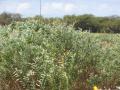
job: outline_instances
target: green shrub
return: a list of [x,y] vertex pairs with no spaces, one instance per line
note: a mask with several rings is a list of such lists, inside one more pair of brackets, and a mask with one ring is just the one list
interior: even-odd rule
[[120,45],[119,35],[106,35],[92,34],[87,32],[83,32],[75,31],[71,26],[65,27],[67,26],[63,24],[55,25],[43,24],[39,24],[37,20],[30,20],[32,21],[20,22],[22,23],[17,22],[5,27],[0,27],[0,89],[3,90],[59,90],[89,90],[95,85],[102,88],[114,88],[120,84],[120,55],[119,57],[120,52],[120,48],[119,43]]

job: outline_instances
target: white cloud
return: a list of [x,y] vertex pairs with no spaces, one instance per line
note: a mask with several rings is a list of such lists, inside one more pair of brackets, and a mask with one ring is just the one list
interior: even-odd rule
[[72,12],[77,8],[74,4],[69,3],[65,5],[64,8],[65,12],[71,13]]
[[66,14],[67,12],[67,14],[72,13],[74,12],[76,8],[77,8],[75,4],[69,3],[56,2],[52,2],[50,3],[45,3],[42,8],[42,11],[44,15],[50,14],[51,12],[51,14],[54,13]]
[[[7,11],[5,12],[18,13],[23,14],[30,11],[29,9],[31,9],[31,4],[28,2],[18,3],[20,2],[11,2],[13,3],[9,2],[2,2],[4,3],[0,3],[0,12]],[[4,7],[4,8],[3,9],[3,7]]]
[[21,13],[31,8],[31,5],[28,3],[22,3],[18,4],[18,5],[16,9],[16,11],[17,13]]
[[[64,5],[63,3],[59,3],[53,2],[52,4],[51,2],[51,6],[49,3],[48,8],[52,7],[51,8],[55,10],[59,10],[63,9]],[[51,7],[49,7],[49,6],[50,6]]]
[[98,7],[98,10],[101,11],[108,10],[106,11],[110,10],[108,11],[112,10],[111,6],[108,4],[102,3],[104,4],[100,4]]

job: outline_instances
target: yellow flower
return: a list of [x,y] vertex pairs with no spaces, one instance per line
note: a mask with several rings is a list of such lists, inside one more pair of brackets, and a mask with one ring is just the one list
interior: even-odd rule
[[95,87],[94,85],[93,90],[99,90],[96,85]]

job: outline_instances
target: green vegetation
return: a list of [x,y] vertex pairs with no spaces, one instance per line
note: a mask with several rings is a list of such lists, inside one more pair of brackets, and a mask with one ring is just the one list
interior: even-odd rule
[[0,25],[8,25],[13,21],[19,21],[23,20],[20,14],[14,13],[16,14],[12,13],[10,13],[4,12],[0,14]]
[[93,33],[120,33],[120,17],[118,16],[101,17],[97,17],[92,15],[86,14],[85,15],[73,16],[75,15],[71,16],[64,16],[64,19],[63,20],[68,23],[67,24],[71,25],[69,24],[74,24],[74,28],[77,30],[81,29],[80,28],[84,31],[89,31]]
[[94,34],[86,32],[77,31],[71,26],[66,26],[66,24],[61,23],[59,19],[49,24],[43,24],[47,22],[43,22],[40,25],[40,21],[32,19],[24,22],[15,22],[7,26],[0,27],[0,90],[56,90],[90,90],[95,84],[100,88],[108,88],[115,89],[116,86],[120,85],[120,34],[113,35],[115,34]]
[[62,18],[46,18],[38,16],[36,16],[32,18],[22,18],[20,14],[5,13],[5,12],[1,14],[0,15],[0,25],[8,25],[12,23],[14,21],[23,21],[31,19],[37,19],[35,20],[42,19],[42,23],[43,22],[47,24],[50,24],[54,22],[57,22],[57,24],[61,23],[65,23],[68,27],[68,25],[73,25],[75,30],[79,30],[82,29],[82,31],[88,31],[94,33],[120,33],[120,17],[118,16],[101,17],[97,17],[93,15],[88,14],[75,16],[76,15],[67,15]]

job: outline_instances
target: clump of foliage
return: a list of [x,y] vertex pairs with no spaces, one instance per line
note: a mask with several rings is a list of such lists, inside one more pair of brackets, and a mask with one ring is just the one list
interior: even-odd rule
[[74,29],[77,30],[88,31],[92,33],[120,33],[120,16],[117,16],[113,15],[115,16],[99,17],[89,14],[79,15],[75,16],[77,15],[66,15],[62,18],[56,17],[46,18],[38,15],[33,17],[29,17],[23,18],[20,14],[16,13],[12,13],[4,12],[0,14],[0,26],[3,26],[8,25],[14,22],[15,20],[15,22],[18,21],[28,21],[32,19],[37,20],[39,19],[40,20],[40,24],[41,23],[52,25],[64,23],[66,26],[73,25]]
[[0,13],[0,25],[8,25],[12,23],[12,21],[20,21],[24,20],[21,16],[20,14],[16,13],[12,13],[2,12],[4,13]]
[[95,85],[101,88],[109,88],[113,89],[120,84],[120,55],[119,57],[120,51],[120,41],[119,39],[120,35],[92,34],[85,32],[75,31],[73,27],[62,24],[57,25],[55,22],[51,25],[42,23],[40,25],[40,21],[34,20],[30,20],[23,22],[14,22],[8,26],[0,27],[0,89],[3,90],[59,90],[89,90]]

